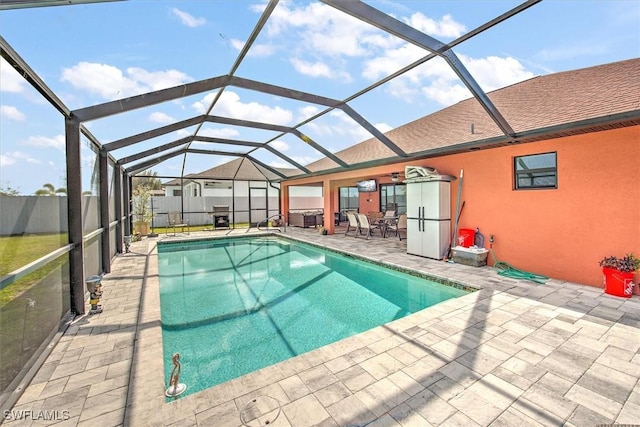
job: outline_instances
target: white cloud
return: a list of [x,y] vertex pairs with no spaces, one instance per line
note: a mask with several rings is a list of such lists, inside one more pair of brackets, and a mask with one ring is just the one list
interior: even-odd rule
[[421,91],[425,96],[427,98],[434,100],[442,105],[451,105],[465,99],[469,98],[471,94],[463,84],[454,85],[445,81],[439,80],[428,86],[423,87]]
[[[324,4],[315,3],[303,5],[295,2],[286,3],[281,2],[271,16],[266,27],[266,35],[273,40],[278,39],[283,44],[290,44],[293,37],[296,41],[296,46],[290,48],[291,54],[289,60],[295,70],[302,75],[334,79],[347,83],[353,81],[349,70],[350,65],[362,66],[362,59],[359,65],[348,62],[354,58],[365,58],[362,75],[372,81],[388,75],[416,60],[427,55],[427,51]],[[436,37],[455,37],[464,33],[466,27],[453,19],[451,15],[446,15],[438,19],[431,18],[421,13],[416,13],[408,17],[399,19],[419,30]],[[255,5],[253,9],[261,12],[264,5]],[[420,93],[419,87],[414,93]]]
[[341,144],[341,150],[344,146],[360,142],[373,136],[349,116],[341,110],[334,110],[329,113],[320,121],[310,122],[303,127],[309,131],[301,130],[307,134],[313,134],[316,142],[328,148],[327,141],[330,141]]
[[4,118],[8,120],[20,121],[24,121],[27,117],[14,106],[0,105],[0,117]]
[[283,152],[285,152],[289,150],[289,145],[285,142],[281,140],[277,140],[270,143],[270,146],[278,151]]
[[29,137],[26,141],[22,142],[23,145],[33,146],[43,148],[54,148],[63,151],[65,150],[65,135],[57,135],[52,138],[41,136],[33,136]]
[[175,120],[173,117],[165,113],[161,112],[155,112],[150,114],[148,118],[151,122],[163,124],[173,123]]
[[[206,127],[206,124],[204,128],[203,126],[198,133],[199,136],[218,138],[229,139],[233,139],[239,135],[239,133],[236,129],[232,128],[218,128]],[[193,130],[181,129],[175,132],[178,138],[182,138],[193,135]],[[199,141],[193,141],[191,144],[192,147],[195,146],[210,148],[212,147],[212,143]]]
[[377,123],[373,125],[376,129],[383,133],[385,133],[393,129],[394,128],[385,123]]
[[217,128],[203,127],[197,135],[203,136],[221,138],[226,138],[228,139],[239,135],[239,133],[236,129],[230,128]]
[[[299,73],[316,77],[343,78],[348,75],[345,70],[347,65],[341,60],[351,58],[372,58],[363,72],[364,77],[372,79],[376,76],[387,75],[416,59],[425,56],[428,52],[415,46],[406,48],[407,43],[401,39],[326,5],[315,3],[304,5],[292,3],[280,3],[271,16],[266,28],[268,37],[276,38],[287,33],[287,37],[296,39],[297,47],[292,52],[290,62]],[[454,20],[450,14],[437,19],[431,18],[421,13],[415,13],[409,17],[399,19],[419,30],[435,37],[458,37],[467,30],[464,25]],[[261,11],[264,6],[255,6],[254,11]],[[398,51],[395,59],[393,52]]]
[[[275,45],[271,44],[260,44],[254,43],[249,50],[247,56],[252,57],[264,57],[271,56],[277,49]],[[243,48],[246,42],[234,38],[230,40],[230,42],[232,47],[239,51]]]
[[297,122],[301,122],[319,113],[320,109],[316,106],[310,105],[311,106],[306,106],[299,108]]
[[350,82],[352,79],[348,72],[337,70],[322,62],[315,62],[313,63],[295,58],[290,58],[290,61],[294,67],[294,69],[301,74],[313,77],[325,77],[331,79],[339,79],[343,82]]
[[66,81],[76,88],[84,90],[108,100],[112,100],[180,85],[192,80],[188,75],[176,70],[158,71],[152,72],[139,68],[128,68],[124,74],[118,67],[105,64],[81,62],[71,67],[63,69],[61,81]]
[[[407,102],[413,102],[419,95],[435,101],[445,107],[470,97],[471,93],[459,79],[450,66],[442,58],[434,58],[389,82],[385,87],[390,94]],[[460,60],[483,90],[487,92],[525,80],[534,76],[516,59],[509,57],[501,57],[473,58],[458,54]],[[416,46],[407,44],[397,49],[388,50],[384,56],[366,62],[364,67],[363,76],[372,81],[387,75],[397,70],[403,66],[424,56],[424,51]]]
[[132,67],[127,69],[127,74],[135,81],[144,86],[147,86],[154,91],[180,85],[192,80],[185,74],[179,71],[175,70],[158,71],[152,72],[139,68]]
[[[470,58],[463,55],[458,56],[483,91],[488,92],[532,78],[534,74],[526,70],[518,60],[509,57],[503,58],[493,56],[485,58]],[[438,76],[432,76],[429,84],[425,84],[421,90],[426,97],[434,100],[444,106],[448,106],[472,96],[467,88],[457,77],[451,69],[442,71]]]
[[16,151],[14,152],[8,152],[0,155],[0,166],[4,167],[16,164],[17,162],[21,160],[34,164],[39,164],[43,162],[23,152]]
[[[202,127],[198,133],[199,136],[207,136],[211,138],[236,139],[240,133],[237,129],[231,128]],[[227,144],[228,145],[218,146],[215,149],[237,153],[241,152],[243,153],[247,151],[247,147],[236,145],[235,146]],[[216,144],[215,143],[200,141],[193,141],[190,146],[198,146],[203,147],[206,149],[214,149],[212,144]],[[224,142],[221,142],[217,144],[224,144]]]
[[[389,49],[382,55],[363,62],[363,67],[362,76],[369,80],[373,81],[391,74],[397,71],[403,67],[427,55],[428,52],[412,44],[408,43],[394,49]],[[433,62],[432,59],[429,63]]]
[[[245,103],[241,102],[239,94],[227,89],[220,97],[213,110],[216,114],[221,116],[272,124],[287,125],[291,123],[293,116],[292,112],[281,107],[277,106],[273,107],[254,102]],[[215,93],[209,93],[202,100],[195,103],[191,106],[199,113],[204,114],[216,95]]]
[[296,39],[303,46],[302,50],[338,57],[342,56],[353,57],[366,56],[370,55],[370,48],[386,46],[390,43],[396,43],[391,36],[387,36],[384,32],[359,20],[326,5],[314,3],[303,6],[293,3],[280,3],[273,13],[267,25],[267,34],[272,37],[276,37],[286,30],[297,30]]
[[24,90],[27,85],[26,81],[22,78],[18,72],[2,57],[0,57],[0,91],[5,92],[19,93],[24,91]]
[[404,22],[416,29],[424,33],[432,36],[436,38],[440,37],[457,38],[466,32],[466,27],[462,24],[454,21],[449,13],[441,18],[440,22],[426,16],[420,12],[416,12],[408,18],[404,18]]
[[9,154],[0,154],[0,166],[4,167],[9,166],[15,163],[16,159]]
[[176,8],[171,8],[171,12],[180,19],[183,24],[189,27],[194,28],[206,24],[207,20],[204,18],[197,18],[186,12],[180,10]]
[[479,83],[485,91],[490,91],[532,78],[534,74],[526,70],[524,66],[516,59],[509,57],[505,57],[490,56],[490,57],[477,59],[466,57],[462,58],[463,62],[470,72]]
[[193,135],[193,131],[189,131],[188,129],[179,129],[175,131],[175,134],[177,138],[182,138]]
[[[288,157],[301,165],[306,165],[320,159],[322,155],[316,156],[290,156]],[[278,158],[268,163],[269,166],[277,168],[290,169],[296,167],[281,159]]]
[[340,110],[335,110],[328,114],[337,119],[338,123],[332,126],[334,134],[344,137],[351,142],[360,142],[373,136],[370,133],[345,113]]

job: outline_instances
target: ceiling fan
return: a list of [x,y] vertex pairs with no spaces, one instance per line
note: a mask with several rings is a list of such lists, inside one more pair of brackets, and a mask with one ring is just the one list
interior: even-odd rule
[[391,181],[393,182],[397,182],[402,178],[400,177],[404,177],[404,173],[402,172],[391,172],[391,173],[380,175],[382,176],[386,176],[391,177]]

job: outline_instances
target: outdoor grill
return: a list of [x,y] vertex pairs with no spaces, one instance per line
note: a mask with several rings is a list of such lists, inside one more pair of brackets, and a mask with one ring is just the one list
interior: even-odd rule
[[214,228],[229,228],[229,205],[213,205],[212,215],[213,217],[213,224]]

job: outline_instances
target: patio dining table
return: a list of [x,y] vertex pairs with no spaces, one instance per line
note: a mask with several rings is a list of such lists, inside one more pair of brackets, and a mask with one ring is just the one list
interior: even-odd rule
[[386,237],[387,226],[396,224],[398,220],[398,216],[388,217],[379,217],[367,215],[368,218],[371,225],[377,225],[380,229],[382,237]]

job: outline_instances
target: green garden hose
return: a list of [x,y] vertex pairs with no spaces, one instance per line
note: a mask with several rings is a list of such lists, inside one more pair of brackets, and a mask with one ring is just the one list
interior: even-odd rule
[[[545,284],[545,281],[549,279],[548,277],[541,275],[521,270],[518,269],[505,262],[498,262],[496,258],[491,245],[490,250],[492,256],[494,260],[494,268],[498,271],[498,275],[511,278],[518,279],[528,280],[540,284]],[[493,236],[491,236],[491,243],[493,243]]]

